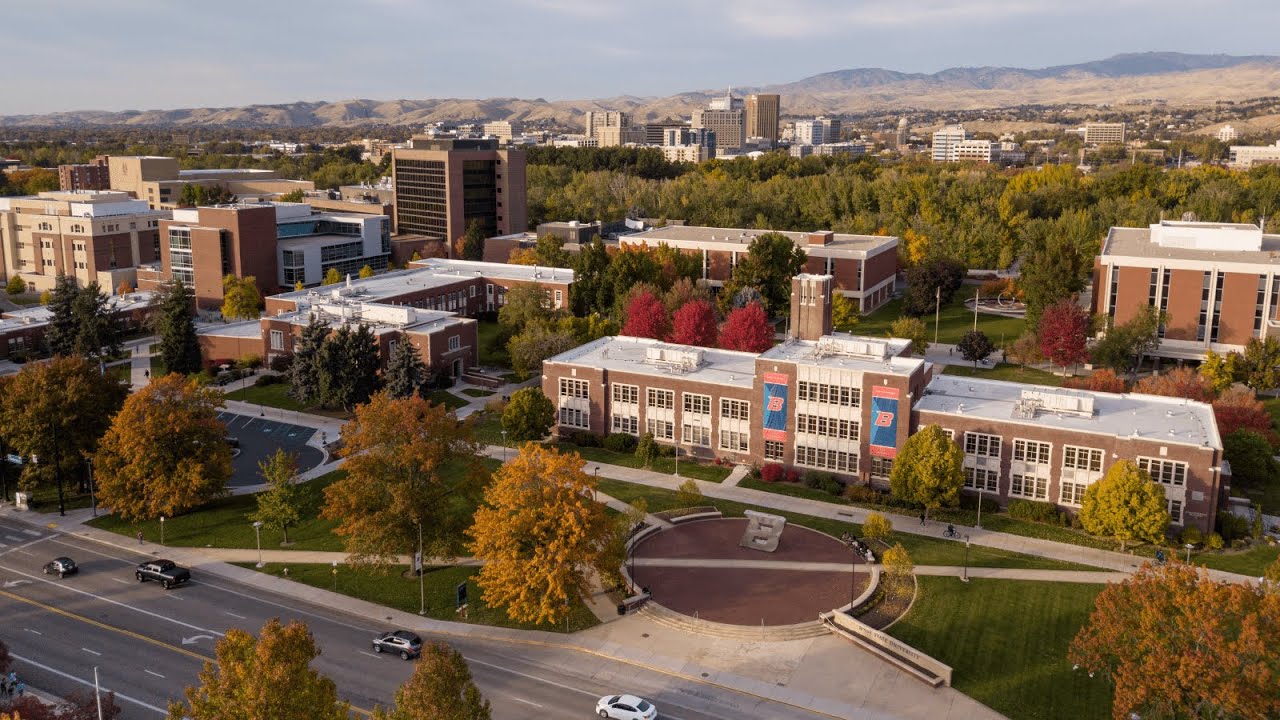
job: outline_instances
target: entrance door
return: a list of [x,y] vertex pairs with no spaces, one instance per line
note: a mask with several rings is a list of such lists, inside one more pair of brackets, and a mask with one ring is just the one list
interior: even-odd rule
[[463,363],[462,359],[454,359],[452,362],[452,377],[457,378],[461,377],[463,373]]

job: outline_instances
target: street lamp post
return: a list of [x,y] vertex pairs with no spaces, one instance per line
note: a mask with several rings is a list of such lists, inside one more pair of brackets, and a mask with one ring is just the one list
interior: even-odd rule
[[96,506],[96,497],[91,459],[86,457],[86,463],[91,499],[92,516],[97,517]]
[[850,615],[853,611],[853,605],[856,599],[856,563],[858,554],[857,549],[857,537],[848,532],[842,534],[841,539],[851,551],[851,570]]
[[332,562],[332,570],[331,570],[333,581],[333,590],[336,591],[337,575],[337,569],[338,563],[336,560]]
[[160,521],[161,540],[161,544],[163,547],[165,543],[164,538],[164,529],[166,517],[162,514],[159,519]]
[[984,488],[980,485],[978,489],[979,491],[979,497],[977,513],[977,519],[975,527],[981,530],[981,523],[982,503],[984,496]]
[[255,536],[258,554],[258,561],[256,565],[257,568],[263,568],[264,564],[260,539],[260,530],[263,525],[263,521],[254,521],[253,525],[255,532]]
[[678,440],[676,440],[675,445],[675,451],[674,455],[675,461],[675,477],[679,479],[679,464],[680,448],[680,444]]
[[1186,561],[1189,565],[1190,561],[1190,556],[1191,552],[1194,547],[1193,543],[1185,543],[1186,555]]
[[967,575],[967,568],[970,544],[970,535],[964,535],[965,545],[964,566],[961,581],[968,583],[969,579]]
[[501,434],[503,441],[503,461],[505,464],[507,457],[507,439],[506,441],[507,431],[502,429]]
[[416,567],[419,580],[420,598],[420,606],[419,615],[425,616],[425,589],[424,584],[425,566],[424,568],[425,559],[423,552],[423,545],[422,524],[419,520],[417,523],[418,535],[418,549]]

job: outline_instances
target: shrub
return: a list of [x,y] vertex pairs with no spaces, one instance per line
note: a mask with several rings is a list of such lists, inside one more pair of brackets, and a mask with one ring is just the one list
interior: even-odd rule
[[678,487],[676,497],[677,503],[684,507],[691,507],[699,505],[703,500],[703,495],[696,483],[693,479],[687,479]]
[[1203,535],[1200,529],[1195,526],[1187,526],[1182,532],[1180,538],[1183,544],[1199,545],[1203,540]]
[[605,437],[602,444],[604,448],[616,452],[626,453],[634,451],[637,441],[634,436],[624,433],[611,433]]
[[285,377],[281,375],[261,375],[255,380],[254,385],[256,387],[264,387],[277,384],[283,384],[285,381]]
[[281,355],[272,356],[269,366],[271,370],[282,373],[288,370],[292,362],[292,356]]
[[973,495],[962,493],[959,506],[963,509],[977,510],[980,499],[983,513],[994,513],[1000,511],[1000,506],[997,500],[984,496],[980,498],[978,495]]
[[820,481],[818,488],[827,493],[834,496],[839,497],[843,494],[844,488],[844,484],[834,477],[828,474],[824,474]]
[[862,503],[884,504],[885,498],[885,494],[867,485],[862,485],[850,484],[845,487],[844,494],[850,501]]
[[789,483],[798,483],[800,480],[800,472],[793,468],[786,469],[785,480]]
[[601,447],[601,442],[600,437],[588,431],[574,431],[568,434],[568,441],[580,447]]
[[819,471],[810,470],[803,473],[803,482],[805,486],[811,489],[818,489],[822,487],[825,480],[831,477],[828,473],[824,473]]
[[245,355],[236,361],[236,367],[242,369],[255,369],[260,367],[264,364],[260,355],[250,353]]
[[1049,524],[1062,524],[1063,520],[1056,507],[1052,502],[1034,501],[1022,499],[1014,499],[1008,503],[1008,513],[1011,518]]
[[634,454],[647,468],[658,455],[658,447],[656,441],[651,433],[646,433],[638,440]]
[[863,525],[863,534],[866,538],[874,540],[882,540],[888,536],[892,531],[892,524],[890,520],[881,513],[869,513]]
[[765,482],[770,483],[775,483],[780,481],[785,478],[786,471],[780,464],[770,463],[765,465],[761,468],[760,475],[760,479]]
[[1225,544],[1223,538],[1220,534],[1213,532],[1208,535],[1205,541],[1206,547],[1211,550],[1222,550]]
[[[676,453],[676,449],[673,445],[658,444],[658,457],[675,457]],[[691,454],[686,451],[684,455],[692,460]]]
[[1249,521],[1228,511],[1223,511],[1218,513],[1218,524],[1219,532],[1226,543],[1230,543],[1249,536],[1251,530]]

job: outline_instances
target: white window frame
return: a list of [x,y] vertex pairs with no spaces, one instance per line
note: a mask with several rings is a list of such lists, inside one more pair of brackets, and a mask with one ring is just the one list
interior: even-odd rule
[[974,456],[1000,458],[1001,454],[1002,436],[985,433],[968,431],[964,433],[964,450],[965,454]]
[[284,334],[282,330],[270,330],[270,349],[281,351],[285,349],[284,344]]
[[764,443],[764,458],[767,460],[781,461],[785,460],[785,454],[786,452],[785,443],[778,441],[766,440]]
[[1082,506],[1085,492],[1091,483],[1082,483],[1063,481],[1060,484],[1060,489],[1059,504],[1077,507]]
[[720,398],[720,415],[721,419],[742,420],[750,420],[750,402],[748,401],[729,398]]
[[1188,463],[1160,458],[1140,456],[1137,459],[1137,465],[1148,473],[1154,481],[1166,487],[1185,487],[1188,471]]
[[456,335],[448,337],[448,351],[454,351],[460,349],[460,336]]
[[[1102,449],[1084,446],[1064,445],[1062,455],[1062,468],[1095,473],[1101,473],[1105,454]],[[1092,467],[1092,462],[1081,468],[1080,459],[1082,455],[1090,459],[1097,457],[1097,467]]]
[[[646,389],[646,407],[650,408],[674,410],[675,402],[675,391],[667,389],[650,387]],[[665,400],[665,403],[661,402],[654,402],[659,399]]]
[[1033,500],[1048,501],[1048,487],[1049,481],[1046,477],[1019,473],[1011,473],[1009,496]]
[[683,412],[687,414],[710,416],[712,404],[710,395],[686,392],[682,392],[682,404]]
[[719,449],[737,453],[745,453],[749,452],[749,443],[750,433],[745,431],[738,431],[722,429],[719,432]]
[[646,432],[652,435],[657,440],[674,441],[674,422],[659,418],[646,418],[645,428]]
[[[1013,443],[1013,461],[1037,465],[1052,465],[1052,443],[1042,441],[1014,438]],[[1042,449],[1044,460],[1040,460]],[[1035,449],[1034,454],[1028,451]]]
[[1171,523],[1181,525],[1183,524],[1185,507],[1185,503],[1182,499],[1174,498],[1166,498],[1166,508],[1169,513],[1171,519]]
[[[963,469],[965,478],[964,483],[964,487],[975,490],[981,490],[985,492],[995,493],[999,493],[999,471],[985,468],[965,466]],[[984,478],[980,487],[978,480],[980,474]]]

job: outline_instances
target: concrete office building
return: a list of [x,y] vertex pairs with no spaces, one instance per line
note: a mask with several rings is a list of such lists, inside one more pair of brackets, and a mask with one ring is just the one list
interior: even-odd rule
[[820,116],[815,120],[823,126],[823,132],[824,142],[828,144],[837,143],[841,141],[842,131],[842,123],[840,119]]
[[1115,144],[1121,144],[1125,143],[1126,124],[1122,122],[1117,123],[1097,122],[1085,123],[1083,130],[1083,136],[1085,144],[1090,145]]
[[643,244],[654,247],[664,244],[701,257],[701,283],[711,286],[720,286],[730,278],[733,267],[745,256],[753,238],[768,232],[776,232],[789,238],[808,254],[805,270],[810,273],[834,275],[835,289],[854,302],[862,313],[870,312],[885,303],[891,296],[898,266],[897,253],[898,237],[840,234],[829,231],[799,232],[669,225],[625,236],[619,240],[629,244]]
[[314,183],[307,181],[279,179],[275,171],[263,169],[198,169],[180,170],[176,158],[157,156],[102,156],[107,163],[112,189],[128,192],[138,199],[145,200],[152,209],[174,209],[179,207],[183,188],[189,185],[223,189],[238,200],[269,199],[295,190],[314,191]]
[[1228,143],[1237,139],[1238,133],[1236,129],[1230,124],[1227,124],[1218,129],[1216,136],[1219,141],[1224,143]]
[[703,128],[693,128],[679,127],[665,129],[662,146],[664,157],[668,162],[701,162],[715,157],[719,144],[718,136],[714,130]]
[[443,240],[452,252],[453,242],[463,235],[471,221],[478,222],[488,237],[527,230],[526,207],[525,152],[517,149],[499,149],[497,141],[492,139],[430,138],[416,135],[406,147],[392,150],[392,174],[395,190],[395,226],[398,232],[425,235]]
[[522,124],[518,122],[506,121],[493,121],[482,124],[482,131],[484,135],[496,137],[501,144],[506,144],[511,142],[514,137],[522,134],[523,130]]
[[596,139],[600,130],[604,128],[625,128],[630,126],[630,119],[627,113],[619,111],[586,111],[584,117],[584,135],[588,138]]
[[974,161],[988,163],[1000,160],[1000,149],[989,140],[968,139],[959,142],[951,143],[948,148],[947,155],[947,162]]
[[1220,353],[1242,350],[1249,339],[1280,335],[1280,236],[1264,234],[1258,225],[1163,221],[1146,228],[1111,228],[1095,261],[1093,284],[1093,312],[1107,316],[1110,323],[1121,324],[1133,318],[1141,307],[1154,307],[1168,315],[1155,355],[1168,358],[1199,359],[1210,349]]
[[595,137],[599,147],[611,147],[645,143],[646,137],[646,127],[642,125],[634,126],[611,126],[601,127],[596,130]]
[[1246,170],[1257,164],[1275,164],[1280,163],[1280,140],[1273,145],[1263,146],[1229,146],[1229,168]]
[[801,145],[820,145],[826,142],[826,129],[824,124],[820,120],[799,120],[794,123],[794,143]]
[[135,286],[137,266],[154,261],[158,256],[158,234],[161,221],[169,217],[169,212],[151,210],[145,201],[137,200],[122,192],[112,191],[79,192],[49,191],[34,196],[0,198],[0,250],[3,254],[4,279],[21,276],[30,292],[52,290],[60,273],[72,277],[81,287],[96,281],[105,293],[112,294],[123,281]]
[[931,157],[933,162],[952,162],[952,146],[968,140],[968,133],[962,124],[960,125],[948,125],[933,133]]
[[741,147],[745,141],[744,111],[738,107],[734,109],[706,109],[693,111],[690,125],[694,129],[706,129],[715,133],[717,146],[729,149],[736,149]]
[[698,458],[722,457],[732,462],[769,463],[832,473],[846,482],[886,486],[896,456],[911,434],[930,423],[943,427],[964,450],[965,487],[1003,503],[1018,497],[1055,503],[1065,511],[1078,512],[1087,486],[1101,478],[1109,466],[1122,457],[1140,463],[1163,487],[1175,524],[1211,530],[1222,490],[1221,445],[1210,405],[1171,398],[1086,392],[940,375],[926,360],[909,357],[910,341],[830,334],[831,276],[801,275],[792,281],[792,328],[787,341],[760,354],[681,346],[643,338],[607,336],[544,361],[542,389],[557,408],[556,434],[573,432],[645,434]]
[[751,94],[746,97],[744,105],[745,123],[745,135],[749,138],[766,138],[775,143],[779,140],[780,132],[779,126],[780,118],[780,96],[776,94]]

